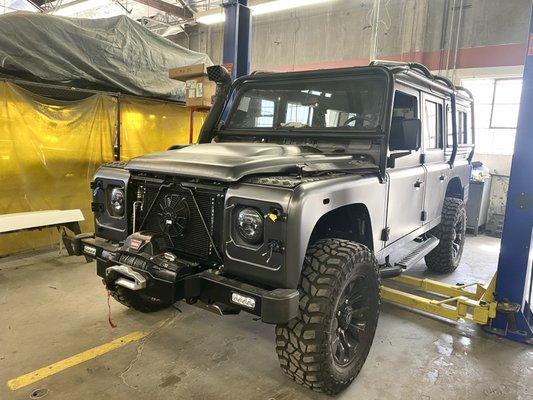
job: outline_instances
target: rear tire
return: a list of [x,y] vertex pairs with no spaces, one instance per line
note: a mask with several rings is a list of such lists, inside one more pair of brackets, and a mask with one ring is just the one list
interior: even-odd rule
[[144,313],[149,313],[159,311],[168,307],[170,304],[157,299],[128,289],[117,285],[112,288],[107,288],[114,299],[126,307],[131,308]]
[[446,197],[443,206],[441,223],[430,232],[440,239],[438,246],[425,256],[425,261],[428,269],[434,272],[443,273],[452,273],[458,266],[463,252],[466,233],[466,213],[463,201],[461,199]]
[[350,385],[361,369],[366,359],[373,340],[378,320],[380,297],[380,283],[377,263],[373,254],[366,246],[346,240],[338,239],[323,239],[310,246],[306,255],[299,285],[300,299],[298,316],[286,324],[281,324],[276,327],[276,348],[282,370],[295,381],[315,391],[331,394],[337,394]]

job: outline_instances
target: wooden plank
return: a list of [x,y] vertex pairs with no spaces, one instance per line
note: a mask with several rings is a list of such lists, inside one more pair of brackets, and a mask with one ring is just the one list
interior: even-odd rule
[[81,210],[77,209],[70,210],[53,210],[28,212],[0,215],[0,234],[43,227],[60,225],[70,223],[80,222],[85,220]]

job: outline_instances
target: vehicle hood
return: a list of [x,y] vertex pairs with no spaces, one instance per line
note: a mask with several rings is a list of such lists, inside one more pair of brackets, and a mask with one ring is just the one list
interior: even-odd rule
[[349,170],[367,168],[374,169],[378,167],[366,159],[355,157],[351,155],[325,154],[310,146],[285,145],[254,143],[209,143],[192,145],[179,149],[145,155],[131,160],[126,164],[125,169],[132,171],[140,171],[209,179],[230,182],[238,181],[245,176],[259,174],[285,174],[299,172],[330,171]]

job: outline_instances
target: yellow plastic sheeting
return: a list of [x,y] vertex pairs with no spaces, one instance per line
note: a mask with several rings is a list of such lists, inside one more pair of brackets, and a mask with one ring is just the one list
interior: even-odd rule
[[[86,220],[82,227],[83,231],[92,231],[92,214],[90,208],[91,196],[89,186],[92,176],[100,164],[112,160],[112,146],[117,117],[117,100],[109,95],[98,94],[79,101],[58,101],[39,96],[6,82],[0,82],[0,214],[53,209],[81,208]],[[0,256],[57,242],[57,233],[47,230],[40,232],[24,232],[2,235],[0,239]]]
[[148,153],[167,150],[172,145],[190,143],[190,125],[191,110],[181,105],[160,101],[135,98],[128,95],[120,98],[121,148],[121,160],[127,160]]
[[192,143],[196,143],[198,140],[199,134],[202,126],[207,116],[208,112],[207,110],[198,110],[194,109],[192,113],[193,117],[193,138]]

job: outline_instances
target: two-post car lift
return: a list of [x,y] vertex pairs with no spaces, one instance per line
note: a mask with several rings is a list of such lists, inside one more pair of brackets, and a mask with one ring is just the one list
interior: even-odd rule
[[[533,319],[532,304],[533,282],[533,176],[533,115],[531,111],[533,107],[533,7],[524,69],[522,93],[507,200],[505,219],[497,271],[488,284],[475,283],[462,285],[452,285],[428,279],[421,279],[402,274],[385,282],[381,291],[384,300],[452,320],[463,319],[483,325],[486,330],[516,341],[533,344]],[[394,287],[396,283],[425,293],[423,295],[407,292]]]

